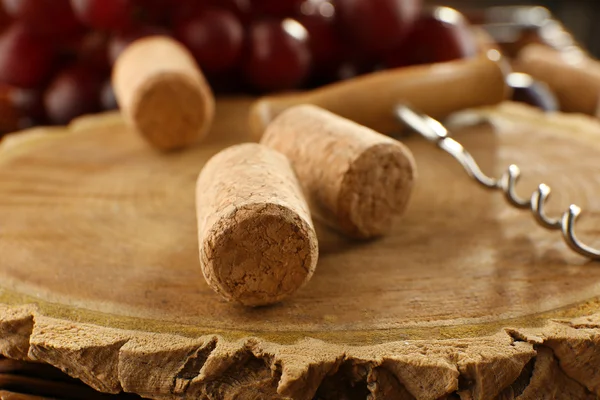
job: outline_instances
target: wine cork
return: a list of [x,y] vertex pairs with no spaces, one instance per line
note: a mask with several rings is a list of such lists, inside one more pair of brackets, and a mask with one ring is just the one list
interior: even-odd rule
[[387,234],[395,221],[406,209],[416,175],[416,167],[411,151],[399,142],[330,112],[312,105],[299,105],[284,111],[269,124],[261,140],[262,143],[284,154],[290,159],[309,202],[314,216],[321,219],[331,226],[350,236],[358,238],[369,238]]
[[250,306],[259,306],[277,302],[292,294],[307,282],[314,272],[318,257],[318,244],[308,206],[304,198],[298,181],[287,158],[276,151],[255,143],[249,143],[230,147],[211,158],[200,173],[197,183],[196,199],[201,269],[209,285],[224,298]]
[[184,147],[200,141],[207,133],[214,116],[214,98],[210,88],[192,56],[185,47],[171,38],[160,36],[153,36],[135,41],[124,50],[115,63],[112,75],[112,81],[116,97],[126,121],[152,145],[160,150],[170,150]]

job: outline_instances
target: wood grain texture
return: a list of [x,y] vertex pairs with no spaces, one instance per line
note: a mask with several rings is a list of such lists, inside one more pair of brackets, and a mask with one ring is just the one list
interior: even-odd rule
[[[558,234],[540,229],[527,212],[510,209],[499,194],[487,192],[471,183],[454,161],[417,137],[404,140],[415,156],[420,175],[406,215],[387,238],[359,244],[317,225],[321,255],[313,279],[292,298],[276,306],[250,310],[222,301],[205,283],[199,268],[194,201],[195,178],[208,157],[228,145],[249,139],[244,124],[249,101],[221,101],[213,130],[204,144],[184,152],[163,155],[153,151],[114,114],[78,120],[66,130],[9,138],[0,151],[0,286],[0,354],[48,363],[106,393],[131,392],[150,398],[335,399],[349,393],[371,399],[536,399],[543,398],[586,399],[600,395],[600,300],[600,267],[568,251]],[[574,201],[586,211],[576,230],[584,241],[598,244],[600,172],[596,162],[600,146],[600,124],[587,116],[544,115],[520,105],[507,104],[479,111],[493,119],[495,125],[463,129],[456,134],[488,172],[501,173],[511,161],[520,165],[524,174],[518,193],[527,194],[542,180],[555,189],[547,210],[552,215]]]

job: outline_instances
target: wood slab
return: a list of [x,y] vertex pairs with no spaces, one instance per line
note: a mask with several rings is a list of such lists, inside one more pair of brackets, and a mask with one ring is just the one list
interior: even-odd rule
[[[569,251],[558,233],[539,228],[528,212],[511,209],[500,194],[486,191],[470,181],[455,161],[416,136],[404,140],[416,157],[420,176],[407,214],[389,237],[367,242],[351,241],[319,226],[320,258],[314,278],[295,297],[273,307],[249,309],[227,303],[209,289],[201,273],[198,258],[194,197],[195,180],[206,159],[223,147],[249,139],[246,124],[250,100],[221,100],[209,141],[190,150],[162,155],[126,128],[118,114],[84,117],[66,128],[38,129],[6,138],[0,152],[0,354],[13,359],[34,360],[52,365],[106,393],[128,392],[155,399],[464,399],[591,399],[600,396],[600,266]],[[527,197],[541,181],[555,189],[547,208],[551,216],[575,202],[585,210],[576,231],[585,243],[600,245],[600,122],[584,116],[545,115],[524,106],[509,103],[478,111],[494,123],[461,129],[456,134],[488,173],[499,175],[512,161],[521,166],[524,175],[517,192]]]

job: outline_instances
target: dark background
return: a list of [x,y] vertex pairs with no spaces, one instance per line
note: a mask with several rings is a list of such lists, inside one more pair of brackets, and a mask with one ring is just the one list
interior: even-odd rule
[[459,9],[465,8],[474,9],[488,6],[529,5],[538,5],[543,6],[549,9],[557,19],[561,21],[580,43],[586,47],[594,56],[600,57],[600,0],[542,0],[531,2],[526,2],[514,0],[441,0],[437,1],[426,1],[432,4],[440,4],[452,6]]

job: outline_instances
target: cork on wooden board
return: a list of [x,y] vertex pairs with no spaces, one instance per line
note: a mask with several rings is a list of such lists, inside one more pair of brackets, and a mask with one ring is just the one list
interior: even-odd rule
[[215,110],[214,99],[211,89],[191,54],[185,47],[173,39],[161,36],[154,36],[137,40],[128,46],[118,58],[113,69],[112,80],[116,97],[126,121],[153,146],[162,150],[171,150],[181,148],[201,141],[207,133],[213,120]]
[[292,294],[306,283],[314,272],[318,257],[318,245],[309,210],[289,161],[282,154],[258,144],[248,143],[226,148],[209,160],[198,177],[196,193],[199,243],[202,272],[210,286],[225,298],[251,306],[265,305],[277,302]]
[[269,124],[260,142],[279,151],[290,159],[306,194],[314,214],[335,228],[352,237],[367,238],[379,236],[388,232],[407,207],[416,177],[416,166],[411,151],[399,142],[330,112],[312,105],[299,105],[286,110]]

